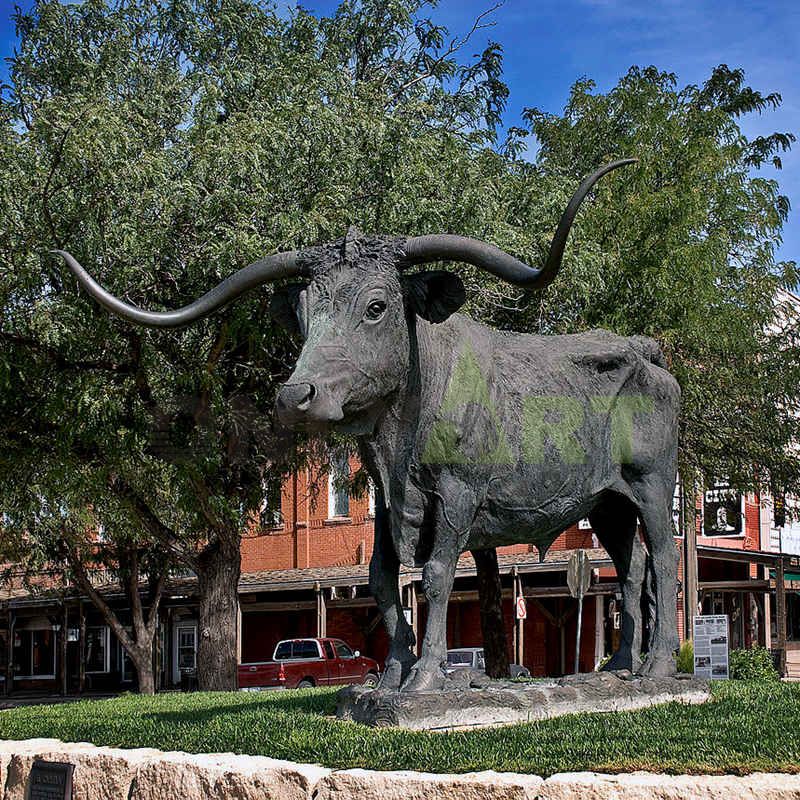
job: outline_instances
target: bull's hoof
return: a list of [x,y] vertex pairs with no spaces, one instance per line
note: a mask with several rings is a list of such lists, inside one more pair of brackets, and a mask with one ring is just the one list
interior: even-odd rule
[[665,653],[654,652],[647,655],[638,672],[639,675],[645,676],[653,678],[674,676],[677,672],[676,662],[671,652]]
[[401,692],[417,692],[436,691],[441,690],[444,686],[445,680],[445,676],[438,664],[431,668],[420,667],[418,663],[411,671],[408,677],[401,687]]
[[626,670],[632,672],[636,672],[637,668],[640,664],[639,659],[634,665],[634,658],[630,652],[625,653],[618,651],[612,655],[608,662],[601,667],[600,671],[604,671],[608,672]]
[[377,688],[389,690],[398,690],[412,670],[415,659],[411,658],[404,660],[394,657],[389,657],[385,663],[385,668]]

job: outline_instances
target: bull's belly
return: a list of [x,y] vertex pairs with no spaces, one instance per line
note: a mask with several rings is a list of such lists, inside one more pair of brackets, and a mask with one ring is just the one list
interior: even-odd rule
[[476,549],[524,543],[548,548],[563,531],[585,517],[595,508],[604,490],[603,489],[566,497],[562,496],[526,503],[524,497],[518,497],[512,505],[506,497],[501,501],[488,499],[479,510],[469,534],[467,549]]

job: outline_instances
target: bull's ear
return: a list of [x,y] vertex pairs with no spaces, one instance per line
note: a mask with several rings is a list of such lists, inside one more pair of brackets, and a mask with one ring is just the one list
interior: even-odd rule
[[306,284],[290,284],[276,289],[270,299],[270,316],[291,334],[298,335],[303,334],[299,320],[298,309],[301,293],[306,289]]
[[466,299],[465,288],[460,278],[451,272],[441,270],[437,271],[425,271],[402,276],[402,280],[409,305],[416,314],[431,322],[438,323],[445,320],[462,306]]

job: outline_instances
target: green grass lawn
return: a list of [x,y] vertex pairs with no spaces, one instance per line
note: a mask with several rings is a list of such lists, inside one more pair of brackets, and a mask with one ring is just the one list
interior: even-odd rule
[[635,712],[573,715],[535,723],[454,733],[427,733],[370,729],[330,718],[335,706],[335,689],[318,689],[257,694],[231,693],[165,694],[150,698],[128,695],[109,700],[0,710],[0,739],[48,737],[128,748],[146,747],[193,752],[237,752],[315,763],[334,768],[411,769],[438,772],[460,772],[488,769],[549,775],[556,772],[584,770],[609,771],[653,770],[676,773],[746,773],[754,771],[800,772],[800,683],[715,683],[712,702],[699,706],[670,704]]

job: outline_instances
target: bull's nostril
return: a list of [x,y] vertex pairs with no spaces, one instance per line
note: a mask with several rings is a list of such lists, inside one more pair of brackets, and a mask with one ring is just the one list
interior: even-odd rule
[[278,406],[288,413],[297,412],[305,413],[309,410],[316,395],[316,389],[312,384],[306,383],[286,384],[278,395]]
[[316,390],[314,386],[309,384],[308,387],[308,391],[306,395],[297,405],[298,410],[307,411],[311,405],[316,395]]

